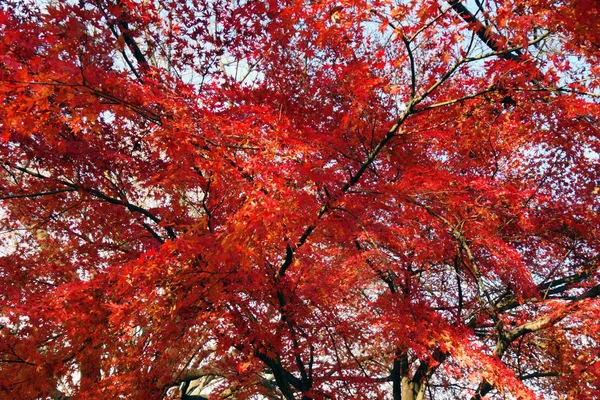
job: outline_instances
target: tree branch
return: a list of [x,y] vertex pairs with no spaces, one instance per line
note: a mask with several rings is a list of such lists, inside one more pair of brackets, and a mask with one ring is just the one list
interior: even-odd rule
[[127,22],[119,21],[119,27],[120,29],[126,44],[129,46],[137,62],[141,65],[147,68],[149,64],[136,42],[131,35]]
[[14,194],[2,196],[0,196],[0,200],[4,200],[24,198],[33,198],[46,196],[63,193],[72,192],[76,191],[76,189],[75,189],[69,188],[71,189],[59,189],[51,191],[34,193],[26,194]]
[[[105,201],[109,203],[122,206],[135,213],[139,213],[148,218],[157,224],[161,224],[161,219],[147,210],[141,207],[120,199],[111,197],[95,189],[72,183],[71,182],[59,179],[54,179],[50,177],[23,167],[17,166],[12,166],[8,163],[0,160],[3,165],[8,166],[36,178],[47,180],[52,179],[61,184],[68,187],[67,191],[82,191],[87,193],[92,196]],[[170,239],[175,239],[176,235],[171,227],[164,227],[167,234]],[[153,234],[154,237],[159,235]],[[148,228],[147,224],[145,227]]]
[[[472,25],[472,29],[481,40],[491,49],[496,52],[500,52],[504,49],[502,43],[495,39],[491,30],[480,21],[462,4],[460,0],[449,0],[448,3],[452,8],[456,12],[462,17],[464,21]],[[516,50],[516,55],[511,52],[499,53],[503,59],[518,61],[522,61],[522,55],[520,51]]]

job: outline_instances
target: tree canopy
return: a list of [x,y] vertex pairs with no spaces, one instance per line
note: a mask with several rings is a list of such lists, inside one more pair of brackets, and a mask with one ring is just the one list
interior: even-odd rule
[[0,397],[26,399],[305,399],[595,399],[600,398],[600,218],[600,9],[593,0],[337,0],[90,0],[66,1],[2,0],[0,8]]

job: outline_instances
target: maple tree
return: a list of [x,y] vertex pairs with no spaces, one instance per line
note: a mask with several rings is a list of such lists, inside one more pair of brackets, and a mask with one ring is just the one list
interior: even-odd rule
[[600,155],[600,13],[597,2],[584,0],[462,1],[345,0],[341,1],[107,0],[55,1],[3,0],[0,11],[0,398],[268,398],[272,399],[387,398],[407,400],[449,398],[598,398],[600,394],[599,257]]

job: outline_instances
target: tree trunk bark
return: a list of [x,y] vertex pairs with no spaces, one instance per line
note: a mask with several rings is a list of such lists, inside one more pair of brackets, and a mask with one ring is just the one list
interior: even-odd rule
[[426,386],[426,382],[418,383],[413,381],[407,377],[403,377],[402,382],[402,393],[401,400],[423,400],[425,392]]

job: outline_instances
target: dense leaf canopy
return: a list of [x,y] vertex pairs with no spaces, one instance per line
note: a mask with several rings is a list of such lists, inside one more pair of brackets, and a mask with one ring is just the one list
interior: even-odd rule
[[2,0],[0,8],[0,397],[8,399],[64,398],[185,399],[363,399],[600,398],[600,218],[600,10],[594,0],[338,0],[92,0],[66,1]]

